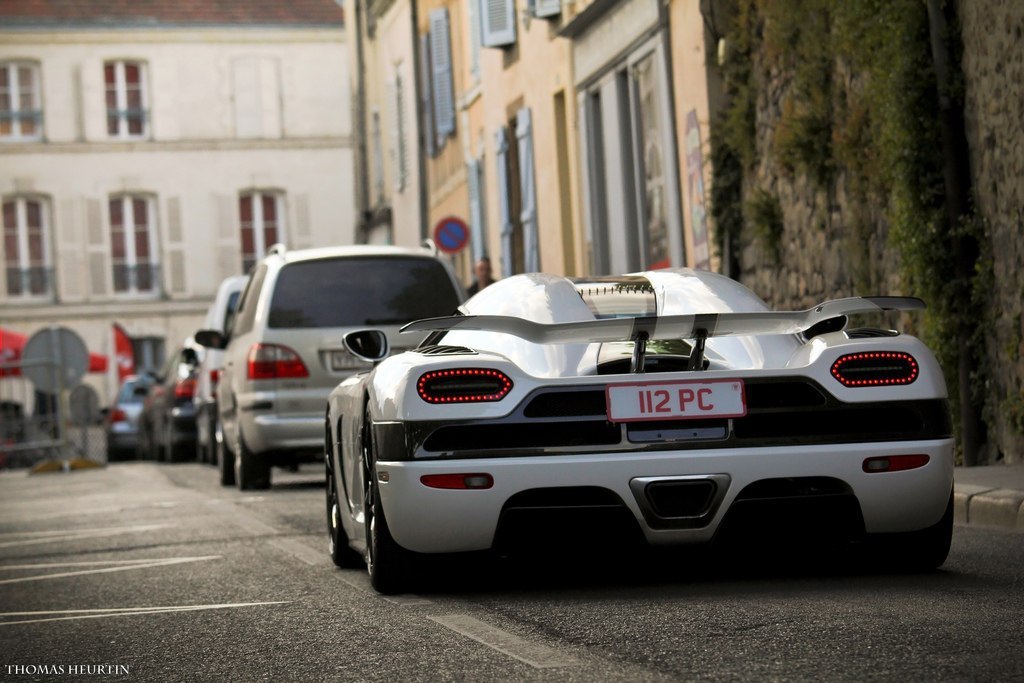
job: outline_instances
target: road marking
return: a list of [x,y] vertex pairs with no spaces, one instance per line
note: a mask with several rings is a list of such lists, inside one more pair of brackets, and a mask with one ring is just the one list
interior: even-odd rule
[[93,561],[52,563],[16,565],[0,565],[0,571],[5,570],[13,570],[36,569],[65,567],[88,566],[127,565],[132,565],[143,564],[156,561],[161,561],[165,558],[155,558],[151,559]]
[[432,605],[435,604],[432,600],[416,595],[395,595],[393,596],[384,596],[383,599],[388,602],[404,607]]
[[[120,608],[88,610],[68,610],[29,612],[14,612],[0,613],[0,619],[23,616],[36,616],[40,618],[11,621],[0,621],[0,627],[24,624],[70,620],[106,618],[110,617],[212,610],[259,606],[289,604],[290,601],[277,601],[273,602],[235,603],[182,606]],[[50,615],[69,615],[67,616],[48,616]]]
[[311,566],[320,566],[325,565],[328,561],[326,553],[318,552],[293,538],[276,538],[269,541],[270,545],[290,555]]
[[[134,569],[157,567],[194,562],[206,561],[220,558],[223,556],[202,556],[196,557],[165,558],[161,559],[147,560],[142,563],[116,566],[99,569],[95,569],[48,574],[0,580],[0,585],[28,582],[84,575],[124,571]],[[8,569],[0,565],[0,569]]]
[[545,645],[530,642],[510,633],[467,615],[429,616],[429,618],[445,627],[457,632],[491,648],[525,663],[535,668],[551,668],[571,666],[581,664],[578,660]]
[[30,538],[0,542],[0,548],[2,548],[58,542],[58,541],[88,539],[131,533],[157,530],[169,527],[171,525],[162,524],[158,525],[146,525],[126,527],[120,527],[86,530],[68,530],[56,532],[28,532],[8,534],[8,536],[30,536]]

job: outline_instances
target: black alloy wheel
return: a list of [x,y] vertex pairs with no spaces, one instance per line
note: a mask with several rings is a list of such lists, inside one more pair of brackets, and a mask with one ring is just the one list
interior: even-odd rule
[[370,417],[368,409],[364,418],[362,441],[362,464],[364,475],[364,514],[366,533],[366,564],[373,588],[378,592],[384,594],[393,594],[405,592],[407,585],[407,573],[410,569],[412,559],[407,552],[396,543],[391,535],[380,499],[379,488],[373,465],[373,451],[370,424]]

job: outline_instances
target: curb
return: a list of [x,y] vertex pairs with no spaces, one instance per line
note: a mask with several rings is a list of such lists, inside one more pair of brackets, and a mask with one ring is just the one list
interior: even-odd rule
[[39,463],[32,467],[29,473],[30,475],[59,472],[69,472],[73,470],[101,468],[104,464],[78,457],[65,460],[47,460]]
[[966,484],[954,484],[954,523],[962,524],[1024,530],[1024,491],[997,488]]

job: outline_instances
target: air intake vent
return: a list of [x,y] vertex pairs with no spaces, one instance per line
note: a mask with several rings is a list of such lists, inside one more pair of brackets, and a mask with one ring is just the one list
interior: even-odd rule
[[476,355],[475,351],[466,347],[446,345],[429,345],[421,348],[415,349],[416,352],[424,355],[435,356],[468,355]]
[[604,390],[596,391],[567,391],[543,393],[532,399],[525,409],[524,416],[530,418],[604,416],[606,412],[606,399]]

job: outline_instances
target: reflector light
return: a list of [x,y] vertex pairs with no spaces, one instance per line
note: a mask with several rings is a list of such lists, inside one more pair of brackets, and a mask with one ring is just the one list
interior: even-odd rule
[[421,483],[427,487],[442,489],[488,489],[493,487],[493,477],[486,473],[456,473],[452,474],[421,475]]
[[191,398],[194,396],[196,388],[196,380],[191,378],[179,380],[175,385],[174,390],[174,397],[177,399]]
[[272,379],[301,378],[310,376],[308,370],[298,354],[288,347],[272,344],[254,344],[250,349],[247,361],[247,375],[249,379]]
[[864,352],[840,356],[831,367],[831,375],[846,387],[856,387],[906,385],[915,381],[919,374],[919,366],[913,356],[902,352]]
[[460,368],[427,372],[418,379],[417,388],[420,397],[425,401],[436,404],[474,402],[488,402],[501,400],[511,391],[513,384],[510,378],[499,370],[474,368]]
[[219,381],[220,371],[219,369],[212,369],[208,372],[212,389],[216,387]]
[[903,455],[874,457],[866,459],[863,463],[863,471],[869,473],[890,472],[903,471],[922,467],[928,463],[931,458],[926,454],[913,454],[911,455]]

